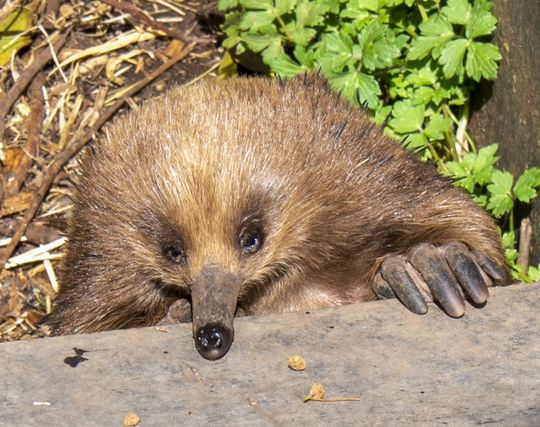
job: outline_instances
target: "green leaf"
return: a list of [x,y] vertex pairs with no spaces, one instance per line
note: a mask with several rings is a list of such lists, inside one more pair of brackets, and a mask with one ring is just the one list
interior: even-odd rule
[[472,164],[471,171],[474,176],[475,180],[479,185],[483,185],[487,184],[491,181],[493,173],[495,170],[494,166],[498,159],[496,155],[498,148],[498,144],[491,144],[491,145],[481,148],[477,154],[471,153],[467,154],[467,156],[471,156]]
[[238,0],[219,0],[218,3],[218,10],[223,11],[228,10],[226,9],[231,9],[237,6],[238,4]]
[[447,0],[447,6],[442,8],[442,12],[448,19],[451,23],[456,24],[464,25],[468,22],[470,17],[471,7],[468,0]]
[[222,43],[223,47],[227,49],[231,49],[240,44],[241,42],[241,38],[237,35],[236,35],[229,37],[225,38],[223,42]]
[[508,232],[503,233],[502,238],[502,242],[503,248],[511,248],[515,247],[516,243],[516,240],[515,233],[513,230]]
[[247,11],[241,16],[239,23],[239,28],[243,30],[249,30],[250,32],[254,32],[258,31],[261,27],[271,25],[276,17],[269,11]]
[[438,15],[434,15],[427,21],[423,23],[419,26],[422,35],[412,41],[407,57],[408,60],[414,60],[426,58],[431,52],[434,58],[438,57],[443,46],[454,37],[454,32],[452,26],[447,19]]
[[540,168],[534,167],[525,171],[518,179],[514,187],[514,193],[518,200],[525,203],[529,203],[538,195],[536,190],[540,185]]
[[530,266],[529,266],[527,274],[528,274],[531,283],[540,281],[540,264],[538,264],[538,267]]
[[302,27],[307,26],[311,27],[317,25],[322,24],[324,20],[324,15],[329,11],[329,5],[324,3],[318,2],[309,2],[301,1],[297,6],[295,11],[296,21],[298,26]]
[[389,104],[385,106],[381,105],[377,110],[375,113],[374,117],[372,117],[373,121],[378,125],[381,125],[386,122],[388,118],[391,114],[392,108]]
[[433,50],[444,45],[452,36],[441,37],[439,36],[419,36],[418,38],[412,41],[407,57],[408,60],[415,60],[422,59],[430,55]]
[[443,16],[437,15],[432,15],[427,21],[420,23],[419,27],[421,34],[427,36],[442,36],[453,35],[454,33],[452,26],[448,20],[448,19]]
[[367,104],[368,108],[375,109],[378,103],[379,99],[378,97],[382,94],[380,89],[379,84],[375,78],[371,75],[359,72],[356,77],[357,97],[362,105]]
[[494,216],[498,218],[512,210],[514,202],[513,203],[512,192],[513,177],[509,172],[496,170],[492,176],[492,183],[487,186],[488,191],[491,193],[487,207],[487,209],[491,211]]
[[376,12],[379,10],[379,3],[381,3],[377,0],[354,0],[349,3],[352,3],[354,7],[358,8],[359,9],[366,9],[371,11]]
[[456,162],[452,161],[446,163],[446,170],[442,170],[444,174],[452,178],[455,182],[455,184],[471,193],[474,191],[475,186],[475,182],[474,178],[471,174],[466,168],[464,162]]
[[476,81],[480,81],[481,78],[492,80],[496,79],[498,66],[497,63],[501,58],[500,52],[496,46],[490,43],[471,42],[469,46],[465,68],[468,76],[472,77]]
[[434,114],[430,119],[425,129],[425,133],[428,138],[435,140],[440,140],[444,138],[444,133],[449,131],[451,129],[452,123],[451,119],[445,117],[441,114]]
[[351,54],[353,44],[351,39],[347,36],[340,33],[332,33],[330,34],[325,34],[322,39],[322,43],[324,47],[327,51],[338,53],[344,53]]
[[290,57],[284,54],[278,58],[272,61],[269,65],[274,72],[281,77],[290,78],[307,70],[307,68],[300,65],[294,62]]
[[432,87],[424,86],[417,89],[412,92],[409,89],[408,96],[412,103],[416,105],[419,104],[428,104],[433,98],[435,94],[435,90]]
[[378,97],[381,93],[379,85],[373,76],[354,71],[352,72],[343,73],[334,77],[331,81],[333,87],[337,90],[346,98],[358,105],[368,104],[369,108],[374,109],[378,102]]
[[314,50],[308,50],[301,46],[296,46],[293,52],[294,56],[303,67],[307,70],[315,68],[314,61]]
[[254,52],[260,52],[274,43],[278,42],[281,43],[281,37],[277,34],[248,34],[243,34],[242,39],[250,49]]
[[297,0],[274,0],[275,5],[274,10],[275,14],[279,16],[283,15],[291,11],[295,6],[297,2]]
[[273,0],[239,0],[240,5],[241,5],[248,9],[263,10],[269,10],[273,9],[274,5],[273,4]]
[[351,18],[355,20],[361,21],[371,16],[373,12],[377,12],[379,8],[379,0],[350,0],[345,2],[346,6],[340,15],[343,18]]
[[399,134],[404,134],[421,131],[423,126],[425,111],[424,105],[414,106],[408,101],[400,101],[395,103],[392,113],[393,118],[387,123]]
[[431,66],[431,60],[426,65],[419,69],[412,69],[410,73],[407,76],[405,80],[408,84],[412,84],[416,86],[422,86],[426,85],[433,86],[437,83],[438,79],[437,73]]
[[519,255],[518,251],[514,248],[509,248],[505,249],[505,255],[510,264],[515,263]]
[[428,141],[424,134],[420,133],[413,133],[407,135],[402,144],[407,148],[417,152],[427,149]]
[[261,52],[262,59],[265,64],[269,64],[270,63],[284,54],[284,50],[281,44],[281,40],[274,40],[268,47]]
[[372,70],[379,69],[391,66],[394,59],[400,55],[402,46],[406,43],[406,38],[402,37],[394,37],[394,35],[387,25],[378,24],[375,20],[365,27],[358,37],[358,41],[362,51],[362,62],[366,68]]
[[[444,173],[456,180],[456,184],[471,193],[475,190],[476,185],[482,186],[491,183],[493,174],[495,170],[494,165],[498,159],[496,153],[498,148],[497,144],[493,144],[482,148],[476,153],[467,153],[460,162],[455,162],[451,161],[446,163],[447,173]],[[478,202],[480,196],[476,196]],[[482,202],[485,200],[482,197]]]
[[467,50],[468,40],[460,38],[459,39],[448,42],[442,50],[439,62],[443,67],[443,73],[446,78],[450,78],[454,76],[462,76],[464,71],[463,64],[463,59]]
[[351,63],[351,65],[359,61],[352,56],[352,41],[348,36],[333,33],[331,34],[327,34],[322,37],[321,45],[320,49],[322,53],[316,62],[325,74],[334,74],[341,73],[347,64]]
[[475,203],[484,208],[486,208],[488,201],[487,195],[483,194],[480,195],[472,194],[472,198]]
[[495,29],[497,20],[485,7],[481,6],[481,2],[476,1],[472,10],[471,16],[466,25],[465,32],[467,39],[473,39],[481,36],[490,35]]
[[355,102],[357,97],[356,95],[357,93],[356,76],[357,72],[347,72],[336,76],[331,79],[332,86],[343,96],[351,101]]
[[316,30],[309,28],[302,28],[298,27],[294,21],[281,28],[282,32],[283,32],[287,35],[289,40],[295,45],[300,46],[305,46],[314,38],[316,34]]
[[349,18],[353,20],[352,22],[357,25],[364,22],[364,21],[368,21],[372,14],[367,10],[358,8],[353,5],[353,2],[349,2],[346,8],[341,12],[340,17],[343,18]]

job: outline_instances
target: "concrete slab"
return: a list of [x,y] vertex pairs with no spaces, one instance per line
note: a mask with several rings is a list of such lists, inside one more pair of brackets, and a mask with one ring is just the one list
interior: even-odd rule
[[[360,425],[380,426],[409,424],[434,426],[447,425],[463,426],[485,424],[512,426],[540,426],[540,287],[534,284],[492,289],[489,304],[482,310],[468,306],[466,317],[456,320],[448,317],[434,306],[426,316],[411,315],[396,301],[383,301],[323,310],[310,314],[296,313],[237,319],[235,344],[224,359],[214,362],[202,359],[194,348],[189,324],[158,328],[146,328],[0,344],[0,426],[123,426],[124,415],[134,411],[140,418],[140,426],[267,425],[351,426]],[[323,383],[327,397],[360,397],[359,401],[328,403],[302,401],[314,382]],[[287,368],[287,357],[294,354],[304,355],[308,367],[300,373]]]

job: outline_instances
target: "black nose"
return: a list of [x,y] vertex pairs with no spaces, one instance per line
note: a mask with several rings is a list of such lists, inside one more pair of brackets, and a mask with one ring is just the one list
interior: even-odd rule
[[205,326],[198,328],[195,335],[195,345],[197,350],[205,359],[212,360],[218,359],[224,356],[231,346],[233,339],[233,331],[220,324],[210,324]]

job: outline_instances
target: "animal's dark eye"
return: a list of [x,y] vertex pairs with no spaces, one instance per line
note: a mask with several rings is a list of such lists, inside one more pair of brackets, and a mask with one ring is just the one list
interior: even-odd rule
[[162,252],[165,257],[168,261],[176,264],[180,264],[186,262],[186,254],[184,248],[177,244],[173,244],[167,243],[162,246]]
[[263,241],[263,236],[262,232],[258,229],[246,229],[241,232],[239,242],[240,248],[243,253],[248,254],[252,254],[258,251],[262,245]]

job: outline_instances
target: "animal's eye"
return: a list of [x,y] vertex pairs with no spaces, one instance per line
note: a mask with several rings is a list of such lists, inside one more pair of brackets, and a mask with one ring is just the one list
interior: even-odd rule
[[186,253],[183,247],[177,244],[166,243],[162,247],[162,252],[165,257],[170,262],[177,264],[183,264],[186,260]]
[[258,229],[246,229],[241,232],[239,242],[240,247],[241,251],[245,254],[252,254],[258,251],[262,245],[263,241],[263,236],[262,232]]

